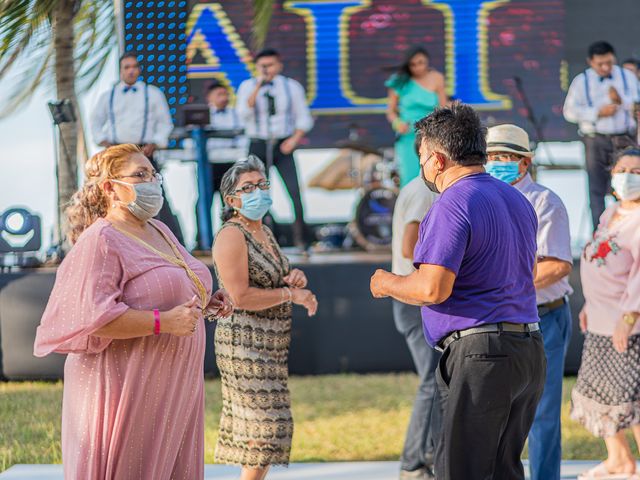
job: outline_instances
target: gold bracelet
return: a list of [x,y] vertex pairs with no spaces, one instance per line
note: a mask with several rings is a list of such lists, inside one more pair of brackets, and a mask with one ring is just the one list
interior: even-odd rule
[[622,317],[622,320],[627,324],[633,327],[637,321],[637,317],[631,313],[624,313]]
[[285,287],[282,289],[288,293],[288,302],[291,302],[292,300],[292,294],[290,289],[288,288],[290,287]]

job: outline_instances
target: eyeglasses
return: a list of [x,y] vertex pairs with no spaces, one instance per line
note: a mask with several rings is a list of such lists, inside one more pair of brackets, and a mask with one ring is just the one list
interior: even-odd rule
[[523,157],[515,154],[509,153],[487,153],[487,157],[489,161],[514,162],[518,161],[519,162]]
[[235,190],[235,192],[239,192],[241,191],[248,194],[254,192],[257,187],[261,190],[269,190],[270,186],[270,181],[263,181],[256,184],[246,184],[241,187],[240,188]]
[[163,181],[163,178],[161,174],[157,172],[140,171],[130,175],[123,175],[115,177],[116,179],[123,178],[136,178],[144,182],[151,182],[155,181],[162,185]]

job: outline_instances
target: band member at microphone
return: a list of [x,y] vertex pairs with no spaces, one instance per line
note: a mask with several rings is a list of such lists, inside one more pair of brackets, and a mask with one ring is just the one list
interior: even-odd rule
[[[306,248],[307,242],[306,227],[304,221],[304,212],[301,199],[299,182],[293,153],[303,137],[313,126],[313,121],[307,104],[305,91],[301,84],[294,79],[281,75],[283,65],[279,53],[272,49],[264,49],[255,56],[255,63],[258,77],[243,81],[238,90],[236,107],[241,120],[245,126],[245,131],[250,140],[249,153],[258,156],[264,163],[270,163],[277,168],[291,197],[295,214],[294,233],[294,244],[301,248]],[[271,149],[268,156],[267,150],[270,145]]]

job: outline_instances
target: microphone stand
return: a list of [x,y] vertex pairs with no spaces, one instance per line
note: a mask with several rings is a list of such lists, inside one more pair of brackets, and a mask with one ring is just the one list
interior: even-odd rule
[[51,260],[59,262],[63,259],[65,254],[64,245],[64,234],[62,230],[62,218],[64,214],[64,210],[59,203],[60,187],[59,164],[59,148],[61,145],[67,164],[71,161],[71,154],[64,140],[60,126],[62,123],[71,123],[76,121],[75,113],[71,102],[68,98],[60,101],[50,101],[47,105],[52,118],[55,171],[57,201],[55,233],[56,239],[47,251],[47,257]]
[[[265,159],[267,180],[270,180],[271,169],[274,164],[274,155],[275,139],[271,127],[271,121],[276,112],[275,99],[271,94],[271,87],[264,95],[267,100],[267,120],[266,125],[267,129],[266,152]],[[274,230],[275,222],[272,215],[268,214],[264,219],[264,223],[272,230]]]
[[515,83],[515,86],[525,109],[527,119],[533,127],[536,135],[536,145],[542,143],[544,147],[547,158],[550,165],[556,165],[551,152],[544,139],[543,128],[544,119],[538,120],[535,115],[525,91],[522,80],[519,76],[514,76],[513,79]]
[[211,209],[207,202],[208,198],[213,198],[213,169],[209,161],[207,146],[207,139],[203,125],[198,125],[190,132],[196,149],[196,160],[198,199],[196,207],[197,215],[197,219],[199,248],[206,251],[211,250],[213,242],[213,224],[211,216]]

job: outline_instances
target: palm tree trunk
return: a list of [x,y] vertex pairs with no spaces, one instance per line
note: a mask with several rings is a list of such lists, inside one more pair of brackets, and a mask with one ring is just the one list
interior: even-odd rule
[[[59,0],[53,13],[52,26],[55,55],[55,79],[57,96],[59,100],[67,99],[71,100],[75,111],[78,112],[74,81],[75,77],[74,54],[74,36],[73,21],[76,10],[76,0]],[[60,136],[58,162],[58,216],[64,225],[64,210],[78,187],[77,150],[78,127],[76,122],[60,124]]]

